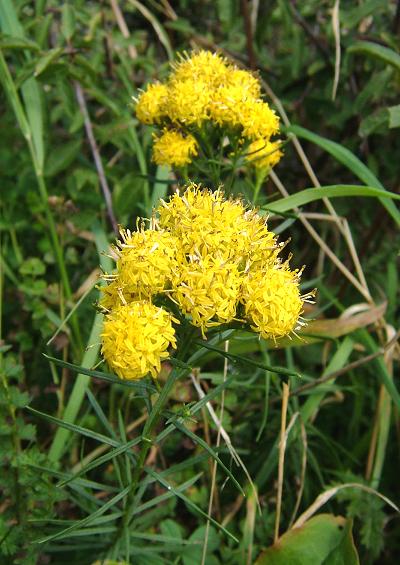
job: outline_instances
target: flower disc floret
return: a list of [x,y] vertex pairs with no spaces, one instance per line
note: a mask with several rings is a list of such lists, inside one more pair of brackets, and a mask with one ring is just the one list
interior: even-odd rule
[[154,379],[161,369],[161,361],[169,357],[168,348],[171,346],[176,349],[175,331],[171,322],[179,323],[167,311],[148,302],[138,301],[125,305],[119,306],[105,317],[102,335],[102,353],[109,366],[120,378],[128,380],[140,379],[150,373]]
[[191,162],[193,157],[197,155],[197,143],[194,137],[190,134],[186,135],[176,130],[172,130],[164,129],[162,134],[160,136],[154,135],[153,157],[154,162],[159,165],[167,165],[179,167],[182,167]]
[[266,339],[270,338],[275,339],[285,336],[295,329],[297,323],[303,307],[303,301],[300,294],[299,285],[299,275],[297,271],[292,271],[285,265],[278,265],[273,268],[250,272],[243,282],[241,300],[244,304],[245,315],[253,330],[259,333]]
[[235,317],[242,279],[242,275],[239,271],[236,264],[227,262],[220,258],[215,258],[209,255],[204,258],[193,257],[180,265],[176,275],[176,279],[173,283],[173,292],[172,297],[182,311],[191,317],[192,324],[201,328],[204,337],[207,328],[230,322]]
[[149,84],[146,91],[142,92],[139,97],[136,104],[136,116],[142,123],[149,124],[159,123],[166,115],[166,105],[168,92],[168,88],[165,84],[159,83]]

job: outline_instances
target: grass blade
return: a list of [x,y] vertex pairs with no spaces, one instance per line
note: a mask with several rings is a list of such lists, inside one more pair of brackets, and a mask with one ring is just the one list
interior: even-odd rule
[[[386,190],[377,178],[363,162],[350,151],[338,143],[315,134],[308,130],[299,126],[291,126],[283,129],[288,133],[292,133],[298,137],[305,139],[319,146],[333,156],[338,161],[348,168],[356,176],[367,185],[383,190]],[[400,226],[400,213],[392,201],[385,198],[381,202],[398,226]]]
[[400,195],[367,186],[353,185],[331,185],[318,188],[308,188],[290,196],[278,200],[263,207],[272,213],[282,213],[326,197],[330,198],[335,197],[351,197],[358,196],[379,198],[382,203],[390,198],[398,200]]

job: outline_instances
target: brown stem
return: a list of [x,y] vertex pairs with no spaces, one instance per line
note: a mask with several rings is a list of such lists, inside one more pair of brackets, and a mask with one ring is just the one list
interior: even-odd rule
[[92,124],[90,119],[84,94],[81,86],[76,80],[74,84],[75,88],[76,96],[80,110],[83,116],[86,133],[91,149],[104,197],[109,218],[115,233],[118,234],[118,225],[113,210],[111,194],[105,174],[99,151],[93,132]]
[[255,70],[257,68],[256,59],[253,46],[253,33],[252,24],[248,8],[248,4],[247,0],[241,0],[241,7],[244,20],[244,24],[246,36],[247,51],[248,53],[249,66],[251,70]]

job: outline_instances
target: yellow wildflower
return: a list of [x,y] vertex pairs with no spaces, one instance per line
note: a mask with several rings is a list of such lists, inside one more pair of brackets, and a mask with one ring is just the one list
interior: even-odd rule
[[181,56],[179,62],[172,65],[173,69],[172,79],[180,82],[188,79],[192,79],[201,81],[209,87],[214,87],[220,84],[225,78],[228,72],[227,61],[219,55],[209,51],[201,50],[190,55],[192,56]]
[[185,135],[176,130],[172,130],[164,129],[161,135],[159,136],[154,135],[153,156],[153,160],[159,165],[169,165],[179,167],[181,167],[191,162],[193,156],[197,155],[197,143],[194,137],[191,134]]
[[196,254],[204,257],[209,254],[223,256],[225,260],[234,259],[240,260],[247,248],[242,233],[242,227],[245,223],[244,216],[245,208],[240,200],[225,200],[221,189],[214,192],[207,189],[203,189],[192,183],[187,188],[183,195],[175,194],[171,197],[169,202],[163,202],[158,209],[161,227],[170,230],[177,238],[184,256]]
[[228,85],[239,87],[245,92],[247,97],[256,99],[261,97],[261,87],[260,82],[258,78],[248,71],[240,69],[235,66],[232,66],[227,74],[226,80]]
[[171,346],[176,349],[175,331],[171,322],[179,323],[169,312],[148,302],[138,301],[125,305],[119,306],[105,317],[102,335],[102,353],[109,366],[120,378],[130,380],[139,379],[150,373],[154,379],[161,369],[161,361],[169,357],[167,349]]
[[[212,120],[222,126],[236,127],[241,125],[241,113],[240,109],[249,97],[248,93],[241,85],[233,84],[225,84],[219,88],[213,93],[212,100],[209,107],[209,113]],[[250,97],[252,101],[254,100]]]
[[163,291],[169,283],[172,271],[176,263],[176,249],[177,243],[174,237],[168,232],[162,230],[150,229],[145,230],[143,226],[137,231],[132,233],[128,230],[121,230],[122,241],[119,241],[115,251],[118,257],[117,262],[117,274],[105,276],[111,283],[101,289],[104,295],[99,304],[109,310],[116,306],[142,298],[148,298]]
[[253,330],[261,334],[262,338],[279,338],[285,336],[295,329],[297,322],[302,311],[303,303],[299,288],[299,272],[291,271],[286,264],[282,265],[277,264],[274,268],[260,269],[249,273],[243,282],[241,300],[244,304],[245,315]]
[[204,257],[211,255],[222,257],[227,261],[235,261],[241,270],[247,269],[252,262],[258,265],[269,264],[277,254],[276,236],[268,230],[265,220],[253,210],[247,210],[241,200],[225,200],[224,194],[220,189],[214,192],[200,187],[192,183],[186,189],[183,195],[175,194],[158,208],[160,226],[174,234],[184,255],[196,255]]
[[137,117],[142,123],[149,124],[159,123],[166,115],[166,105],[168,90],[167,85],[160,83],[149,84],[146,91],[142,92],[137,100],[136,107],[136,113]]
[[192,257],[187,261],[182,261],[176,273],[176,278],[173,282],[173,292],[172,297],[179,307],[185,314],[190,315],[192,324],[200,328],[204,337],[207,328],[208,328],[232,321],[236,313],[236,307],[238,302],[242,276],[238,269],[236,264],[227,262],[222,259],[208,255],[204,257]]
[[199,126],[207,117],[209,104],[211,97],[211,91],[207,84],[200,80],[193,78],[188,78],[182,81],[172,80],[169,85],[168,92],[167,107],[168,115],[171,121],[187,125],[197,124]]
[[270,108],[268,104],[260,100],[252,100],[248,99],[238,106],[237,109],[239,120],[243,129],[242,132],[243,136],[255,140],[262,138],[263,139],[268,139],[273,135],[279,133],[279,119],[275,112]]
[[248,146],[247,151],[246,160],[258,169],[270,169],[278,163],[283,155],[282,151],[280,149],[281,144],[279,141],[271,142],[264,139],[257,139]]

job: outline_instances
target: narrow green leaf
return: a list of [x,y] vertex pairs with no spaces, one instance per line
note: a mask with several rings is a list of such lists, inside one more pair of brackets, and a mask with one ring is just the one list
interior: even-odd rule
[[60,482],[57,486],[61,487],[74,481],[83,475],[116,457],[125,453],[133,447],[137,445],[142,441],[141,437],[138,437],[132,440],[131,440],[125,444],[119,444],[120,446],[97,458],[77,472],[78,473],[71,474]]
[[144,470],[153,477],[163,486],[168,490],[175,494],[179,498],[181,499],[196,512],[207,519],[213,524],[220,530],[224,532],[229,538],[238,543],[238,539],[230,532],[226,528],[220,524],[213,518],[201,509],[199,506],[192,502],[192,501],[164,479],[161,475],[149,467],[145,467]]
[[295,376],[301,378],[299,373],[283,367],[274,366],[270,366],[259,362],[249,357],[245,357],[231,353],[225,351],[202,342],[198,342],[205,348],[218,353],[219,354],[234,362],[239,362],[259,368],[265,370],[288,376]]
[[[350,151],[340,144],[320,136],[304,128],[297,126],[291,126],[287,128],[282,128],[288,133],[292,133],[299,137],[307,140],[319,146],[333,156],[338,161],[348,168],[356,176],[367,185],[379,189],[386,190],[380,182],[367,166]],[[400,226],[400,213],[392,201],[388,199],[379,199],[398,226]]]
[[174,56],[168,35],[160,23],[151,11],[142,3],[137,0],[129,0],[129,3],[138,9],[144,17],[148,20],[165,49],[169,59],[171,61],[173,60]]
[[40,46],[35,42],[25,38],[21,37],[15,37],[11,35],[1,34],[0,39],[0,49],[4,50],[11,49],[16,49],[36,51],[40,51]]
[[61,31],[66,40],[69,41],[71,40],[75,32],[76,21],[75,20],[75,9],[71,3],[65,3],[62,7]]
[[[157,496],[150,500],[142,504],[135,507],[132,512],[132,516],[139,514],[155,506],[159,506],[163,502],[177,495],[169,489],[167,492]],[[204,474],[201,472],[198,473],[180,485],[174,487],[175,491],[182,492],[190,487],[198,481],[198,479]],[[157,480],[155,475],[153,478],[156,483]],[[137,521],[135,519],[135,524]]]
[[57,539],[61,539],[69,536],[68,534],[78,529],[88,525],[94,521],[95,519],[104,514],[107,510],[113,506],[127,495],[131,487],[129,485],[119,493],[107,502],[103,504],[100,508],[85,518],[81,520],[74,523],[74,524],[58,533],[51,535],[41,539],[36,542],[41,544]]
[[168,181],[170,172],[170,166],[157,166],[156,179],[153,188],[151,202],[151,206],[148,212],[148,217],[151,217],[152,210],[159,205],[160,198],[165,199],[168,192],[169,185],[167,181]]
[[83,366],[79,366],[45,354],[43,354],[49,361],[61,367],[66,368],[76,373],[78,373],[109,382],[138,390],[142,390],[144,388],[152,392],[156,392],[157,390],[151,383],[131,381],[121,379],[111,374],[96,370],[92,370]]
[[119,447],[121,443],[104,435],[71,423],[44,413],[37,410],[27,405],[26,409],[33,415],[43,419],[49,422],[67,430],[83,435],[101,443],[109,445],[113,447]]
[[329,198],[336,197],[352,197],[356,196],[373,197],[381,199],[393,199],[400,200],[400,196],[391,192],[378,189],[369,186],[351,185],[330,185],[318,188],[308,188],[290,196],[283,198],[271,203],[264,207],[269,211],[276,213],[286,212],[289,210],[296,208],[325,197]]
[[400,55],[393,50],[387,47],[372,42],[366,41],[359,41],[350,45],[347,49],[347,53],[359,53],[363,54],[380,59],[382,61],[392,66],[400,72]]
[[46,54],[39,58],[36,64],[34,74],[35,78],[39,76],[55,61],[63,54],[64,50],[62,47],[56,47],[46,52]]
[[205,449],[210,455],[220,466],[233,482],[243,496],[246,496],[241,486],[231,472],[225,465],[221,460],[213,449],[204,440],[178,421],[174,421],[173,425],[184,434],[190,438],[194,443],[199,445]]
[[[36,80],[32,78],[25,81],[21,89],[27,118],[30,127],[30,131],[35,151],[35,158],[37,166],[39,172],[43,170],[44,157],[43,115],[42,108],[41,93]],[[10,0],[1,0],[0,5],[0,25],[3,32],[18,38],[26,39],[24,30],[18,19],[15,3]],[[26,52],[27,60],[31,55]]]

